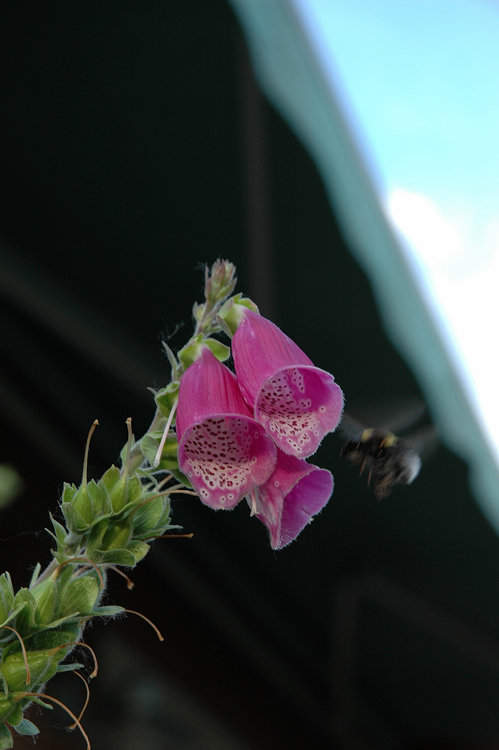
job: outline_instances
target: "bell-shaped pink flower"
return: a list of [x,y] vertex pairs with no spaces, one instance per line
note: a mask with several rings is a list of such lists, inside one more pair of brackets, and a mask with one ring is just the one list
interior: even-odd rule
[[274,470],[276,461],[276,448],[264,429],[254,418],[240,392],[236,377],[205,347],[200,356],[187,370],[181,379],[176,421],[177,435],[179,443],[178,458],[181,471],[187,476],[203,503],[215,509],[231,509],[256,486],[264,483]]
[[309,464],[305,461],[284,453],[278,449],[275,471],[264,485],[255,488],[247,499],[253,513],[263,522],[270,532],[271,548],[281,549],[295,539],[316,514],[326,505],[333,491],[334,481],[330,472]]
[[273,323],[249,309],[245,309],[232,341],[232,352],[240,389],[249,406],[254,410],[255,418],[261,423],[280,449],[299,458],[305,458],[314,453],[325,435],[336,428],[340,420],[343,408],[343,394],[332,375],[316,367],[301,349]]

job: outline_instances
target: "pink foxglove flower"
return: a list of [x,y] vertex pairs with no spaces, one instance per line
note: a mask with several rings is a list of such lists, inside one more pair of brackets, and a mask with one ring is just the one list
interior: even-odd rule
[[314,453],[325,435],[336,428],[340,420],[343,407],[343,394],[332,375],[316,367],[301,349],[273,323],[245,307],[232,342],[232,352],[240,389],[246,401],[254,411],[255,418],[261,423],[280,449],[299,458],[305,458]]
[[203,502],[214,509],[231,509],[256,486],[264,483],[274,470],[276,459],[276,450],[272,441],[266,434],[264,429],[254,418],[239,390],[236,377],[205,346],[200,356],[187,370],[181,379],[176,422],[179,445],[178,455],[180,469],[186,475]]
[[263,522],[270,532],[271,548],[281,549],[295,539],[316,514],[326,505],[333,491],[334,482],[330,472],[312,465],[302,460],[278,450],[276,470],[264,485],[254,488],[248,500],[253,513]]

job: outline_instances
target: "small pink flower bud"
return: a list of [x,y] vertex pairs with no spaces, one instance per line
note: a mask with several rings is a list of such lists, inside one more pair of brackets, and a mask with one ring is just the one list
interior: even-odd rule
[[284,453],[278,449],[275,471],[265,484],[255,488],[247,500],[254,514],[265,524],[269,531],[272,549],[280,549],[291,543],[319,511],[326,505],[333,491],[334,481],[330,472],[309,464],[305,461]]
[[179,442],[178,458],[181,471],[186,475],[203,502],[214,509],[231,509],[256,486],[264,483],[274,470],[276,459],[276,448],[264,429],[254,418],[239,390],[236,377],[205,346],[200,356],[187,370],[181,379],[176,423]]
[[232,340],[233,359],[240,389],[247,403],[254,411],[255,418],[261,423],[280,449],[299,458],[306,458],[314,453],[325,435],[335,429],[340,420],[343,408],[343,394],[332,375],[316,367],[301,349],[272,322],[246,308],[241,308],[241,320]]

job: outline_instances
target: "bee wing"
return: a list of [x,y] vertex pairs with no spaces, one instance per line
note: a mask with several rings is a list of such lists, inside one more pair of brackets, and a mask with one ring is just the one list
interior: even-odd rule
[[416,430],[412,432],[408,435],[404,436],[404,440],[411,445],[415,452],[419,455],[423,462],[426,462],[433,454],[437,450],[439,443],[438,431],[434,425],[429,425]]
[[359,422],[352,418],[349,414],[343,413],[341,421],[338,428],[342,433],[348,437],[351,437],[362,432],[365,428],[365,425]]
[[355,432],[359,432],[368,427],[387,430],[394,433],[408,428],[420,419],[424,413],[426,408],[424,403],[421,399],[413,397],[378,399],[374,402],[363,405],[359,403],[349,407],[348,415],[344,415],[340,426],[344,429],[344,420],[346,425],[353,424]]

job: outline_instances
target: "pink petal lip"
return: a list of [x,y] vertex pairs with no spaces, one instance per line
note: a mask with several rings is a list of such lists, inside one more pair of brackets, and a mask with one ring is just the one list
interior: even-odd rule
[[235,367],[241,392],[249,406],[254,410],[255,418],[263,425],[278,447],[286,453],[305,458],[313,454],[326,434],[336,428],[340,420],[343,408],[343,394],[332,375],[316,367],[302,350],[274,324],[248,309],[233,337],[232,348]]
[[276,469],[265,484],[254,489],[248,503],[253,505],[253,511],[269,530],[272,549],[281,549],[293,541],[318,512],[326,505],[333,491],[334,481],[330,472],[312,465],[303,460],[286,454],[278,450]]
[[215,509],[232,509],[249,492],[256,486],[265,482],[275,468],[276,456],[275,447],[262,426],[255,420],[240,393],[235,376],[206,349],[198,360],[188,368],[181,380],[177,416],[177,432],[179,439],[179,467],[189,479],[203,503]]

